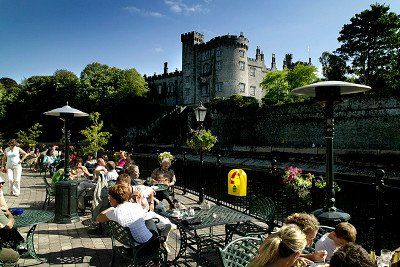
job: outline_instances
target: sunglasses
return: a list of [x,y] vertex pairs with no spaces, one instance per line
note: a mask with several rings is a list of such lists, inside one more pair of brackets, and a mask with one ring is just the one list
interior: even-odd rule
[[4,185],[6,183],[4,182],[0,182],[0,185]]

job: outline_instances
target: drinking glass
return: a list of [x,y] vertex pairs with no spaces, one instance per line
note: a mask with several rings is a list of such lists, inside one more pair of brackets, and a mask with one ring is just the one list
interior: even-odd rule
[[386,249],[383,249],[382,248],[380,257],[378,261],[378,266],[383,267],[387,267],[389,266],[391,261],[392,253],[391,251]]
[[189,214],[189,216],[194,216],[195,214],[195,212],[193,208],[189,208],[189,212],[188,210]]

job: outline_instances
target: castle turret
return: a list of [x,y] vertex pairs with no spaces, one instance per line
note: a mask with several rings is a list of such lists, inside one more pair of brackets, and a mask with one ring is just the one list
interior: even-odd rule
[[277,69],[276,66],[276,58],[274,52],[272,55],[271,66],[271,70],[276,70]]
[[257,46],[256,51],[256,60],[259,61],[261,60],[261,52],[259,46]]
[[287,69],[292,68],[293,65],[292,60],[292,54],[286,54],[285,56],[285,60],[283,62],[283,69]]
[[168,62],[164,62],[164,72],[162,73],[167,74],[168,72]]
[[264,61],[264,54],[261,50],[260,59],[261,57],[261,61]]

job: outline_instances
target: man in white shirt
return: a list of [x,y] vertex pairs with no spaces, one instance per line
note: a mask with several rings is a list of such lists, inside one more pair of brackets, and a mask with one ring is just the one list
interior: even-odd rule
[[105,173],[105,177],[107,180],[108,181],[116,181],[118,177],[118,174],[116,170],[115,169],[115,163],[112,161],[108,161],[106,164],[107,173]]

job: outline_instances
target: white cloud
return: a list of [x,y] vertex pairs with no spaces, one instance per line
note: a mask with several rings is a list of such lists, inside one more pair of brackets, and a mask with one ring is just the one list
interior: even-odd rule
[[147,10],[141,9],[135,6],[127,6],[122,9],[130,13],[134,14],[138,14],[142,16],[158,18],[164,17],[164,15],[162,13],[153,11],[149,11]]
[[[164,0],[164,2],[169,8],[173,13],[179,14],[183,14],[188,15],[198,13],[206,13],[210,11],[202,5],[201,3],[193,4],[192,5],[184,3],[184,0]],[[208,4],[212,1],[210,0],[203,0],[204,4]]]
[[164,49],[160,46],[156,46],[154,50],[156,53],[160,53],[164,52]]

